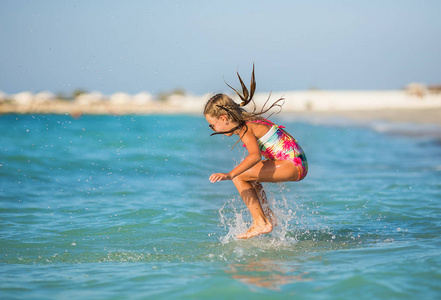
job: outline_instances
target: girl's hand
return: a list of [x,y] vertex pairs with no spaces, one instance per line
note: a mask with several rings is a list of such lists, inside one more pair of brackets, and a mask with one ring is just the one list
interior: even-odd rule
[[227,173],[213,173],[209,178],[209,180],[213,183],[225,180],[230,180],[232,179],[230,175]]

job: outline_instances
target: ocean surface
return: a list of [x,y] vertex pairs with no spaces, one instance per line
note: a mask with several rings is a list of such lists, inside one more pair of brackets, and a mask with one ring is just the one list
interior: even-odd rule
[[202,116],[83,116],[77,119],[62,115],[0,115],[0,299],[236,299],[247,297],[254,299],[441,299],[441,152],[440,127],[375,122],[360,124],[342,120],[298,120],[285,113],[271,119],[285,126],[305,150],[309,163],[309,174],[302,182],[264,184],[279,224],[272,233],[247,240],[238,240],[234,237],[250,225],[250,216],[231,181],[213,184],[207,179],[212,172],[228,172],[245,156],[245,149],[239,145],[230,150],[237,139],[210,135],[211,131]]

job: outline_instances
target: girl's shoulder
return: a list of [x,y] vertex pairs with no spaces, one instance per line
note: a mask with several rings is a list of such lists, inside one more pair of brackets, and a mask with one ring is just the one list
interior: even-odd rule
[[265,119],[255,119],[246,122],[249,131],[250,129],[257,139],[258,139],[265,135],[268,131],[268,130],[275,124],[270,121]]

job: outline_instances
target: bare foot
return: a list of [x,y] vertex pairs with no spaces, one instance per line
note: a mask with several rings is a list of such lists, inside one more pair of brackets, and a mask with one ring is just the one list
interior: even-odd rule
[[273,229],[273,225],[269,222],[264,225],[259,226],[259,225],[253,223],[253,225],[243,234],[237,236],[238,239],[246,239],[259,235],[268,233],[272,231]]

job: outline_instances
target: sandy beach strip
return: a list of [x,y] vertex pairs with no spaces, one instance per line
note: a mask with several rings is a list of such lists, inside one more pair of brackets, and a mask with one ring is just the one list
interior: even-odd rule
[[441,126],[441,108],[408,109],[394,109],[390,108],[388,109],[345,111],[314,111],[292,112],[282,112],[283,116],[285,114],[290,115],[293,119],[297,118],[301,120],[312,120],[336,118],[342,118],[358,122],[366,122],[381,121],[399,123],[431,124]]
[[[379,121],[441,125],[441,93],[429,93],[416,95],[404,90],[394,91],[293,91],[272,93],[267,105],[272,103],[281,97],[285,98],[282,114],[288,114],[294,118],[310,119],[342,118],[360,122]],[[0,102],[0,114],[65,114],[78,117],[84,114],[105,115],[123,115],[132,114],[136,115],[157,114],[201,114],[204,105],[211,95],[207,94],[201,96],[185,95],[173,95],[164,101],[153,100],[142,104],[130,101],[116,103],[108,100],[96,101],[92,103],[74,100],[69,101],[63,100],[54,100],[42,102],[34,101],[23,103],[11,100]],[[270,93],[256,93],[254,99],[259,110],[266,102]],[[240,102],[235,96],[231,95],[235,101]],[[246,109],[252,111],[252,106]]]

